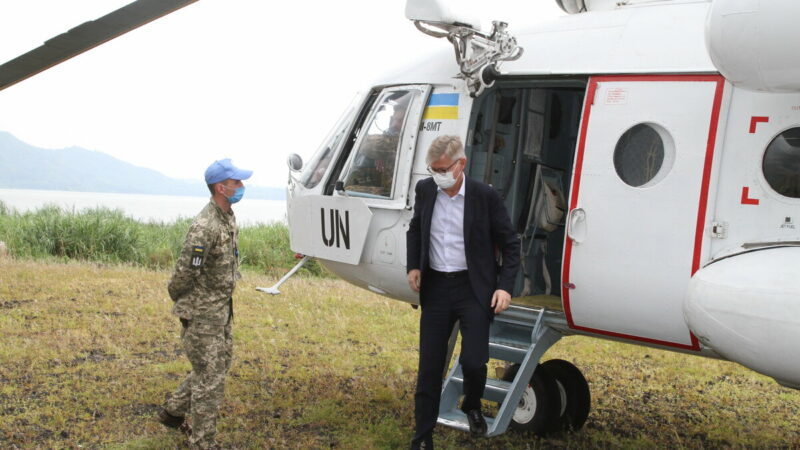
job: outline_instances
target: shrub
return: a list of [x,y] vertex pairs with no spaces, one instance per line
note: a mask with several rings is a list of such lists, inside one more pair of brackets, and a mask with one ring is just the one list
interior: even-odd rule
[[[255,267],[263,271],[280,275],[298,262],[294,257],[295,253],[291,251],[289,241],[289,234],[287,226],[281,223],[270,223],[272,224],[247,227],[240,230],[239,241],[241,264],[248,266]],[[303,266],[300,272],[317,276],[322,276],[326,273],[320,264],[313,260]]]
[[37,211],[20,214],[15,213],[8,216],[15,222],[15,233],[9,240],[15,256],[41,256],[48,255],[73,259],[89,260],[105,262],[135,262],[139,260],[142,246],[140,229],[136,221],[125,216],[121,210],[112,210],[105,208],[89,209],[79,213],[72,211],[65,211],[55,206],[47,206]]
[[[87,209],[79,212],[66,210],[50,205],[35,211],[20,213],[0,202],[0,241],[5,241],[12,256],[23,258],[55,258],[61,260],[73,259],[109,263],[127,263],[152,268],[171,268],[177,259],[187,231],[192,219],[182,218],[172,222],[152,222],[144,223],[128,217],[120,210],[101,208]],[[280,275],[296,264],[294,254],[289,248],[289,231],[284,223],[265,224],[240,228],[239,247],[242,266]],[[327,272],[317,263],[313,261],[304,266],[302,273],[323,277]]]

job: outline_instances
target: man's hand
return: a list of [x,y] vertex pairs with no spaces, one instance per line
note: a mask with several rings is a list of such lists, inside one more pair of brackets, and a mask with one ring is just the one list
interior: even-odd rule
[[494,293],[492,298],[491,307],[494,308],[494,312],[497,314],[507,309],[510,304],[511,299],[511,295],[506,291],[501,289],[497,289]]
[[420,290],[421,271],[418,269],[414,269],[409,271],[407,275],[407,280],[410,287],[414,292],[419,292]]

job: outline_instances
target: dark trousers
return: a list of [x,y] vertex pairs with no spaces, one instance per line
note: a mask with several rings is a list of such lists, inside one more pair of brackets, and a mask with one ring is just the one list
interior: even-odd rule
[[432,271],[426,271],[423,276],[421,289],[422,311],[420,322],[420,337],[418,377],[415,398],[415,417],[416,425],[415,440],[421,440],[430,436],[436,424],[443,381],[442,377],[448,361],[446,361],[448,341],[455,322],[460,320],[460,332],[462,337],[461,352],[459,360],[464,374],[464,398],[461,409],[465,411],[479,408],[486,381],[488,354],[488,343],[491,314],[486,308],[480,305],[471,287],[466,271],[451,277]]

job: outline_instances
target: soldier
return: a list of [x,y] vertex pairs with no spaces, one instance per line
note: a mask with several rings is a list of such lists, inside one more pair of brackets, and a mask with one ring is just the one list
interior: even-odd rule
[[[157,419],[166,426],[179,429],[188,435],[190,448],[205,449],[219,448],[215,441],[217,415],[224,393],[224,381],[231,363],[232,353],[231,321],[233,316],[232,294],[237,280],[241,276],[238,271],[238,231],[231,205],[241,200],[245,190],[242,181],[252,176],[252,171],[237,169],[228,158],[213,162],[205,172],[205,179],[212,196],[210,201],[196,217],[191,225],[173,274],[168,284],[168,292],[174,302],[173,313],[178,316],[182,325],[181,338],[184,349],[193,369],[172,395],[168,397]],[[191,427],[185,418],[189,414]]]

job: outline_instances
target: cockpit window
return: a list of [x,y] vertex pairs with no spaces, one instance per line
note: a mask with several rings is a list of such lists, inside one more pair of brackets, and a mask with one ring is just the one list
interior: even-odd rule
[[323,144],[306,166],[301,176],[300,181],[307,189],[312,189],[323,179],[326,172],[336,151],[340,146],[356,115],[355,113],[360,103],[361,96],[357,96],[345,112],[341,117],[323,142]]
[[392,188],[399,146],[408,108],[418,91],[412,90],[394,90],[383,93],[376,103],[371,116],[363,129],[365,134],[360,141],[347,174],[343,177],[344,187],[348,194],[352,195],[376,198],[390,198],[392,194]]
[[766,180],[773,189],[783,196],[794,198],[800,198],[800,128],[790,128],[779,135],[768,145],[763,160],[763,172]]
[[330,145],[326,145],[322,150],[317,153],[309,163],[306,169],[303,173],[300,181],[308,189],[314,188],[322,179],[328,167],[333,155],[333,149],[338,141],[344,133],[334,135],[334,141]]

